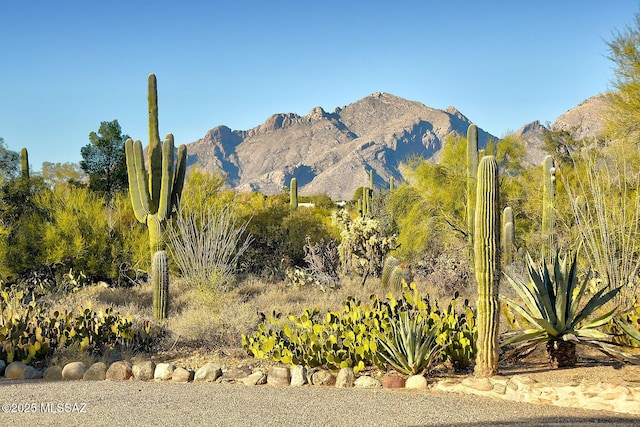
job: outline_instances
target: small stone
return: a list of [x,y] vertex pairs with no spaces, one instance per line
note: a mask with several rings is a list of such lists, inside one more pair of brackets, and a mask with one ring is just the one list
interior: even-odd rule
[[117,361],[112,364],[106,372],[106,380],[115,381],[119,381],[128,380],[133,378],[133,372],[131,363],[127,361]]
[[62,373],[62,379],[67,380],[81,380],[83,377],[87,369],[86,365],[82,362],[71,362],[66,364],[63,368]]
[[194,382],[212,382],[218,379],[222,375],[222,371],[221,367],[213,363],[209,362],[196,370],[194,378]]
[[396,375],[385,375],[382,379],[382,387],[391,389],[402,388],[405,386],[405,380],[403,377]]
[[290,386],[302,386],[307,384],[307,371],[305,367],[301,365],[295,365],[291,370],[291,375]]
[[261,385],[266,383],[267,381],[267,377],[264,373],[260,371],[257,371],[244,378],[239,380],[239,382],[243,384],[248,386]]
[[355,377],[354,373],[353,368],[342,368],[338,373],[336,378],[336,382],[335,386],[341,388],[349,388],[354,387]]
[[15,361],[10,363],[6,366],[4,374],[5,374],[5,378],[10,379],[21,379],[27,366],[23,362]]
[[426,378],[422,375],[413,375],[406,379],[405,388],[409,389],[420,390],[426,390],[428,387],[428,383]]
[[83,376],[83,380],[92,381],[105,380],[106,376],[107,368],[105,363],[101,362],[97,362],[90,366],[87,370]]
[[312,375],[312,384],[319,386],[331,386],[336,384],[336,378],[330,371],[321,369],[316,372]]
[[19,379],[35,379],[42,378],[42,372],[36,369],[31,366],[27,366],[24,371],[22,377]]
[[267,376],[267,384],[275,386],[286,386],[290,385],[291,376],[289,367],[283,366],[273,366],[269,368]]
[[176,366],[172,364],[168,363],[160,363],[156,365],[154,373],[154,380],[166,381],[171,379],[172,375],[176,368]]
[[171,380],[174,382],[181,382],[183,383],[192,381],[194,377],[193,372],[184,368],[180,367],[174,370]]
[[156,366],[154,362],[150,360],[142,361],[133,365],[132,370],[133,376],[135,380],[144,381],[149,381],[154,379],[154,374]]
[[58,366],[59,365],[55,365],[47,368],[44,372],[43,378],[48,381],[61,380],[62,378],[62,367]]
[[462,385],[469,388],[480,391],[489,391],[493,390],[493,385],[489,379],[490,378],[481,378],[469,377],[462,380]]
[[359,377],[354,381],[354,385],[355,387],[364,388],[378,388],[382,387],[382,384],[380,380],[376,378],[366,375],[364,375]]
[[500,395],[504,395],[506,393],[506,389],[507,389],[506,385],[501,383],[494,383],[493,387],[493,391],[498,394]]
[[218,381],[225,382],[234,382],[239,380],[245,378],[252,373],[251,369],[247,367],[233,367],[228,370],[222,374]]

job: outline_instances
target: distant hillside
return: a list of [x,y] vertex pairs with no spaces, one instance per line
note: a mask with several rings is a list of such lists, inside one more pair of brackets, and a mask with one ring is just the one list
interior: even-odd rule
[[[436,158],[447,136],[453,132],[464,136],[471,121],[453,107],[441,110],[385,93],[376,93],[329,113],[317,106],[305,116],[289,113],[274,114],[261,125],[249,130],[232,130],[225,126],[218,126],[209,131],[202,139],[188,144],[189,166],[196,165],[209,171],[223,171],[228,177],[227,184],[241,191],[259,191],[265,194],[278,194],[295,176],[301,195],[325,193],[334,199],[350,199],[358,187],[369,184],[369,170],[374,170],[374,184],[385,188],[391,175],[398,181],[402,178],[397,166],[412,156]],[[603,128],[600,114],[605,104],[604,96],[600,95],[589,99],[559,117],[551,128],[572,130],[576,137],[592,136]],[[539,164],[546,154],[543,149],[543,134],[548,129],[537,120],[524,126],[516,132],[527,143],[527,161],[532,164]],[[479,136],[481,148],[494,136],[480,129]]]
[[[601,94],[590,98],[582,102],[577,106],[560,115],[550,127],[551,130],[565,130],[571,132],[573,138],[578,139],[596,136],[602,132],[604,128],[604,122],[602,118],[602,114],[606,108],[606,100],[605,95]],[[540,164],[547,153],[543,151],[543,135],[548,129],[538,121],[534,121],[524,126],[515,133],[523,138],[527,146],[527,161],[531,164]]]
[[[431,108],[419,103],[384,93],[376,93],[329,113],[319,107],[314,108],[305,116],[289,113],[275,114],[261,125],[246,131],[232,130],[225,126],[218,126],[208,132],[203,138],[188,145],[189,163],[212,171],[221,170],[228,174],[228,185],[241,190],[259,191],[265,194],[276,194],[289,184],[291,177],[297,178],[300,195],[324,193],[335,199],[350,199],[358,187],[369,184],[369,170],[374,169],[374,184],[385,188],[390,177],[400,180],[399,164],[415,154],[429,159],[440,150],[447,135],[454,132],[464,136],[471,121],[453,107],[442,110]],[[480,145],[484,146],[492,136],[480,129],[479,133]]]

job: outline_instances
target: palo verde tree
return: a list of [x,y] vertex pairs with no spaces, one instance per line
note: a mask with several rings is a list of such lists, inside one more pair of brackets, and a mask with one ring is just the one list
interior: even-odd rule
[[149,74],[148,79],[149,134],[149,172],[145,167],[144,156],[141,142],[127,139],[125,144],[130,196],[136,219],[147,226],[149,234],[149,242],[152,255],[151,278],[154,289],[154,316],[160,320],[168,316],[168,298],[169,278],[168,257],[163,236],[163,229],[166,221],[177,211],[185,177],[187,152],[185,145],[179,145],[177,163],[174,163],[174,139],[172,134],[167,134],[164,143],[160,141],[158,125],[157,84],[155,74]]
[[89,177],[89,189],[104,195],[110,201],[116,192],[127,188],[127,171],[124,142],[129,137],[122,134],[121,128],[117,120],[101,122],[98,132],[91,132],[89,136],[90,143],[81,149],[82,159],[79,166]]

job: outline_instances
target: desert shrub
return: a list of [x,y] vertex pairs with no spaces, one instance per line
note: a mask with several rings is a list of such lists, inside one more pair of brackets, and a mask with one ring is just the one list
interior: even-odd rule
[[261,275],[280,277],[286,267],[305,266],[304,255],[304,246],[306,242],[306,237],[310,236],[312,241],[329,240],[336,237],[336,231],[329,226],[326,211],[322,208],[310,208],[302,207],[293,212],[290,211],[288,195],[265,196],[259,193],[240,194],[238,198],[239,205],[238,212],[241,221],[250,221],[247,230],[253,237],[252,243],[241,259],[241,263],[246,272]]
[[47,212],[47,218],[42,228],[42,252],[43,264],[52,266],[59,276],[72,269],[83,273],[93,281],[100,280],[117,281],[121,264],[130,260],[130,255],[126,248],[122,233],[118,229],[117,224],[120,220],[118,211],[106,207],[104,199],[84,188],[58,187],[51,191],[39,194],[37,202],[41,209]]
[[343,304],[341,310],[322,313],[316,308],[306,308],[299,316],[265,315],[253,335],[242,335],[242,346],[256,357],[269,359],[287,364],[299,364],[311,367],[324,366],[330,369],[353,367],[356,372],[373,365],[384,367],[384,360],[380,357],[378,341],[392,332],[391,322],[408,312],[423,319],[432,327],[438,328],[436,341],[442,350],[444,357],[468,358],[467,363],[473,357],[475,345],[475,323],[467,316],[475,317],[465,300],[465,313],[456,313],[454,303],[444,312],[428,296],[420,297],[415,284],[404,286],[402,295],[397,299],[390,294],[385,299],[372,295],[369,302],[364,304],[349,297]]
[[193,207],[187,204],[182,206],[174,221],[167,226],[168,248],[174,260],[179,267],[183,277],[194,286],[223,290],[229,285],[233,284],[239,259],[248,247],[251,241],[251,236],[246,234],[247,222],[239,223],[235,211],[236,204],[232,202],[220,208],[208,206]]
[[42,227],[47,215],[46,211],[41,208],[36,202],[37,194],[49,192],[40,178],[30,178],[26,180],[15,177],[5,181],[0,189],[0,257],[3,261],[0,265],[0,274],[4,280],[14,280],[32,269],[38,269],[42,264]]

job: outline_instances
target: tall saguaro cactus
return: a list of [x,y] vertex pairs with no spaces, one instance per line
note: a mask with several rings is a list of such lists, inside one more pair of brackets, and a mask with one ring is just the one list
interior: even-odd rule
[[543,163],[544,180],[543,195],[542,230],[543,241],[542,250],[542,257],[548,265],[551,265],[555,259],[556,244],[555,221],[555,207],[556,185],[556,170],[554,160],[552,156],[545,156]]
[[29,169],[28,152],[26,146],[21,149],[20,155],[21,173],[21,177],[23,181],[28,182],[30,177],[29,173]]
[[477,310],[478,326],[477,354],[474,374],[479,377],[489,377],[497,374],[498,366],[499,304],[498,299],[500,275],[500,220],[499,197],[499,178],[498,165],[494,156],[484,156],[480,162],[478,168],[474,229],[475,273],[478,290]]
[[473,249],[474,245],[473,241],[474,229],[475,189],[476,185],[476,178],[478,163],[478,132],[476,124],[472,124],[468,127],[467,136],[467,214],[467,223],[469,247],[470,258],[473,263]]
[[125,150],[128,174],[130,196],[135,216],[138,221],[147,225],[149,232],[149,241],[152,258],[151,278],[154,288],[154,317],[161,319],[167,318],[168,310],[168,294],[169,280],[168,259],[163,238],[163,226],[178,208],[186,171],[186,145],[179,145],[177,160],[174,165],[174,139],[172,134],[168,134],[163,142],[160,141],[158,127],[157,84],[155,74],[150,74],[148,78],[149,130],[149,171],[146,170],[142,145],[139,140],[134,141],[129,138],[125,143]]
[[295,211],[297,209],[298,205],[298,198],[297,183],[297,179],[295,178],[291,178],[290,183],[290,207],[291,211]]

